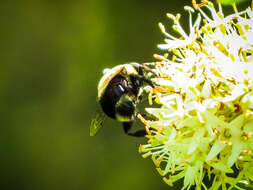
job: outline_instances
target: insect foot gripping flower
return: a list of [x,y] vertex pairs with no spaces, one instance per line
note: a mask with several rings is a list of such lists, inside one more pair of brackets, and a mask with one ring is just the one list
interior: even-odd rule
[[[198,190],[205,189],[215,190],[238,189],[246,189],[252,187],[253,177],[253,57],[253,13],[251,7],[239,13],[234,6],[235,13],[228,16],[223,16],[221,5],[218,5],[218,11],[211,2],[206,1],[200,4],[194,4],[194,8],[184,7],[189,13],[189,34],[185,33],[179,22],[180,15],[168,15],[174,22],[173,28],[182,36],[178,39],[167,33],[163,25],[158,24],[166,37],[165,44],[157,45],[161,49],[169,52],[164,55],[154,55],[157,60],[155,71],[160,74],[152,79],[156,87],[152,90],[153,100],[161,106],[157,108],[146,108],[147,113],[155,116],[156,120],[145,119],[139,113],[138,117],[146,124],[148,143],[140,146],[139,151],[146,157],[151,156],[157,170],[165,182],[170,185],[179,180],[183,181],[183,189],[193,188]],[[192,20],[192,15],[196,11],[198,15],[194,23]],[[167,57],[171,54],[171,58]]]

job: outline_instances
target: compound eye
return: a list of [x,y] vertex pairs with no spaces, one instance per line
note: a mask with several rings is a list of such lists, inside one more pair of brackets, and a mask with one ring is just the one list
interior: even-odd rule
[[122,93],[123,92],[125,91],[123,87],[120,85],[118,85],[118,87]]
[[118,84],[120,85],[115,86],[114,91],[115,95],[119,97],[123,94],[124,94],[125,90],[122,85]]

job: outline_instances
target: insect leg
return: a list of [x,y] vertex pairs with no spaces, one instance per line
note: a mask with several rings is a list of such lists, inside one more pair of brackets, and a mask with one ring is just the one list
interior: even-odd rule
[[[143,82],[147,83],[149,85],[153,88],[155,87],[152,81],[145,77],[141,75],[130,75],[131,82],[132,81],[136,84],[138,80],[139,82],[140,83],[138,84],[143,84]],[[142,85],[140,85],[138,85],[140,86]]]
[[123,122],[123,126],[124,132],[128,135],[136,137],[143,137],[147,134],[146,131],[147,130],[139,130],[135,132],[132,133],[128,131],[131,129],[133,123],[131,122]]

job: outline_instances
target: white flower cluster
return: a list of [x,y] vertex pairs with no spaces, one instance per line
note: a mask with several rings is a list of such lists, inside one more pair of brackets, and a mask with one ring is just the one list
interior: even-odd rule
[[[161,108],[146,108],[147,112],[155,116],[157,120],[146,120],[145,124],[150,128],[147,144],[140,147],[140,152],[145,152],[144,157],[151,155],[159,173],[163,176],[164,181],[171,185],[179,179],[184,178],[184,184],[183,189],[195,185],[197,190],[202,188],[214,190],[223,189],[242,188],[237,184],[244,183],[250,184],[253,180],[253,77],[253,13],[250,8],[225,17],[220,4],[217,12],[212,3],[207,2],[204,6],[211,13],[209,18],[201,7],[197,7],[198,15],[196,21],[192,23],[192,14],[195,10],[189,7],[184,8],[189,12],[189,19],[190,31],[188,36],[184,31],[179,22],[180,15],[175,16],[167,14],[174,22],[173,28],[180,34],[181,38],[176,38],[167,33],[163,25],[159,25],[166,38],[165,43],[157,46],[162,49],[173,53],[172,59],[168,59],[168,54],[155,56],[158,60],[156,64],[156,71],[160,76],[152,79],[157,86],[153,91],[156,103],[160,104]],[[211,175],[216,176],[211,181],[212,185],[208,187],[203,181],[206,176],[210,177]],[[233,173],[236,177],[228,176]]]

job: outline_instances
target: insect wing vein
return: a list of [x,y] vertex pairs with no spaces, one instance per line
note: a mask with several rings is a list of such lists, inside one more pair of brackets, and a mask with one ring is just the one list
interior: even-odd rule
[[95,136],[99,131],[102,127],[105,119],[105,114],[104,114],[102,112],[98,113],[95,117],[95,118],[92,119],[90,127],[90,136]]

